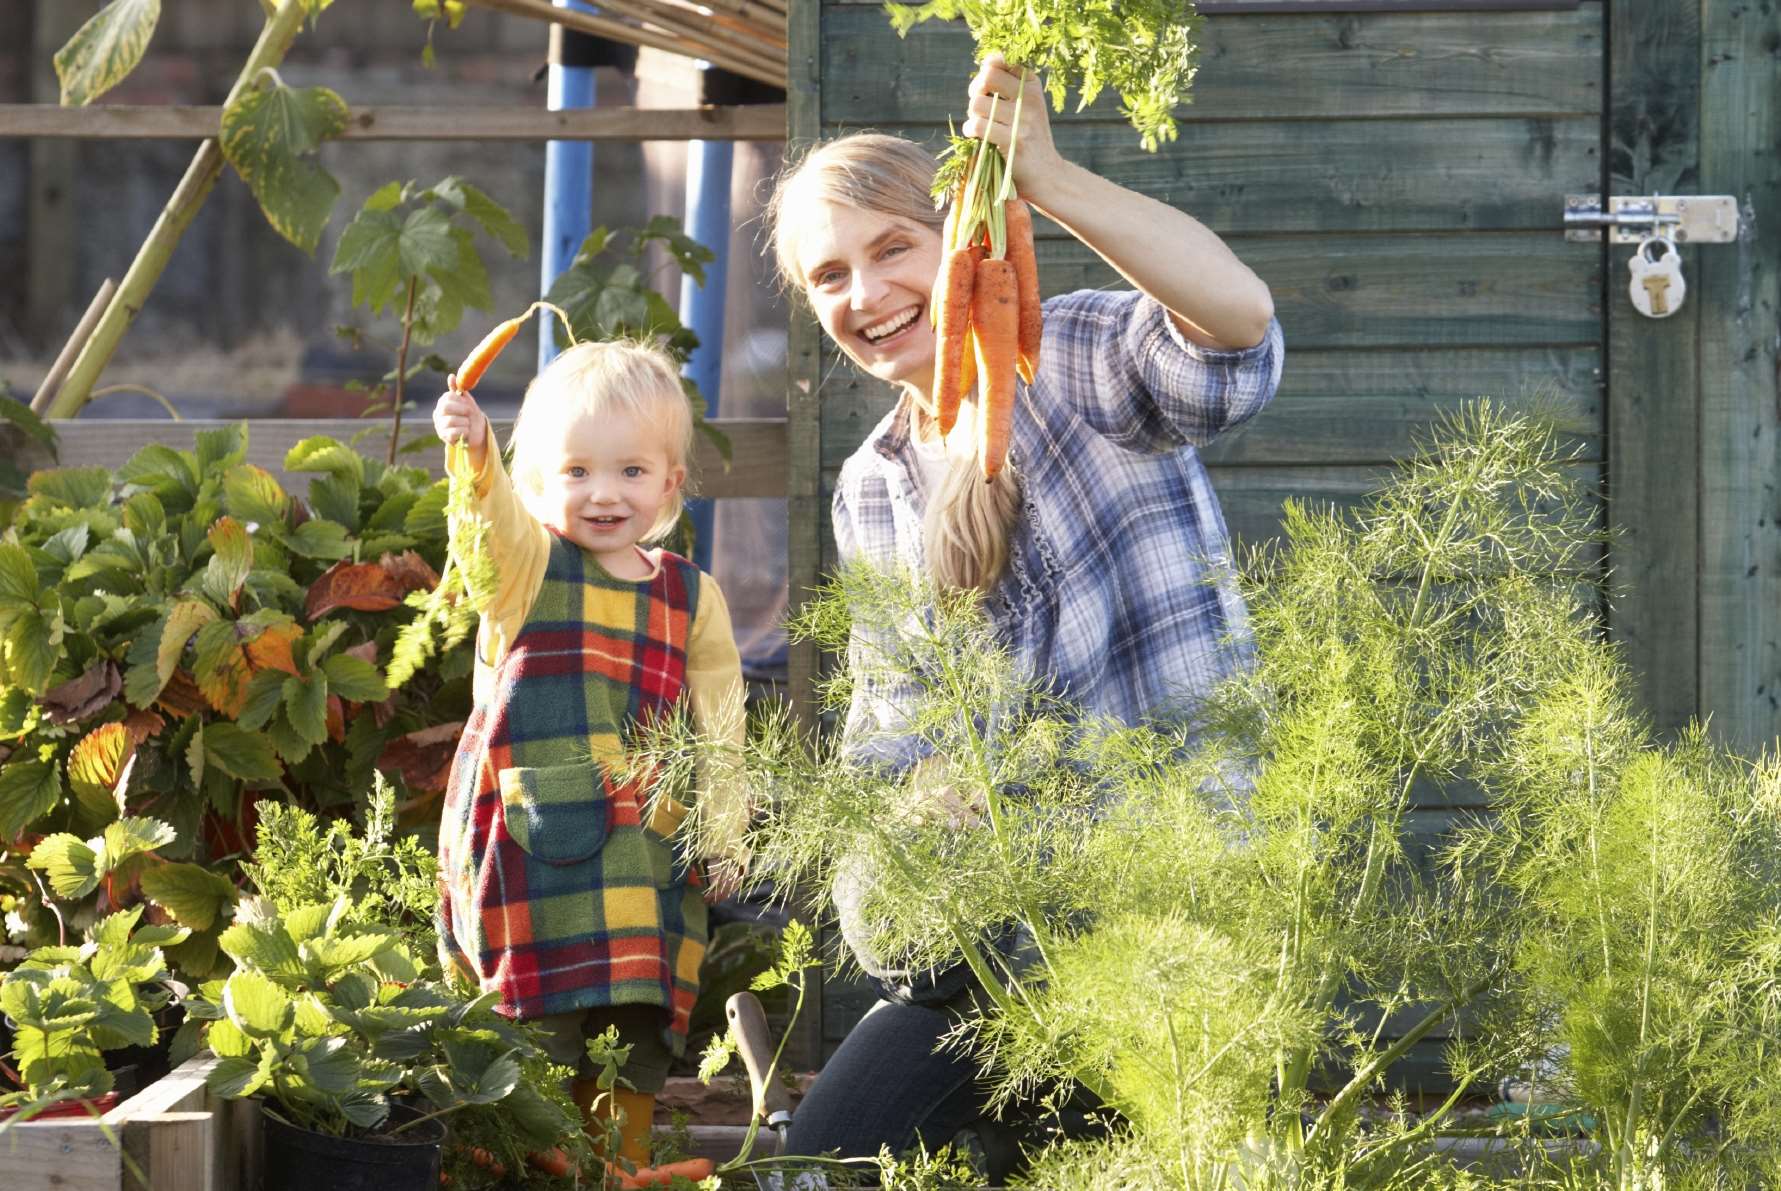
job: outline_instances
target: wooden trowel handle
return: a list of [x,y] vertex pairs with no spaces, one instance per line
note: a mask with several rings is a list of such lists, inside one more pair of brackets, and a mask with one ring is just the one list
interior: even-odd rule
[[776,1080],[769,1080],[769,1070],[773,1061],[774,1049],[764,1010],[758,999],[752,992],[744,991],[731,996],[726,1003],[726,1016],[738,1042],[738,1049],[748,1073],[757,1110],[771,1123],[775,1113],[790,1113],[790,1100],[785,1088]]

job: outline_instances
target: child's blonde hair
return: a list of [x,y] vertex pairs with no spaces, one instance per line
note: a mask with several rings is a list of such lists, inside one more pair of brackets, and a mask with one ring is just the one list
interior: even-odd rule
[[[671,467],[687,468],[692,451],[694,424],[691,407],[674,361],[666,350],[651,342],[628,340],[584,342],[562,352],[530,383],[511,433],[513,476],[521,498],[541,491],[543,475],[540,460],[547,448],[559,449],[561,429],[571,412],[589,415],[624,414],[658,430]],[[641,541],[658,541],[668,536],[678,523],[691,478],[677,487]]]
[[[930,198],[937,162],[926,149],[899,136],[862,132],[844,136],[815,149],[779,178],[768,207],[781,283],[807,299],[805,283],[796,264],[797,212],[809,201],[822,201],[906,220],[940,232],[944,217]],[[1007,565],[1010,535],[1021,509],[1021,480],[1010,466],[996,483],[984,483],[970,459],[954,459],[939,490],[929,495],[922,534],[930,574],[940,586],[990,591]]]

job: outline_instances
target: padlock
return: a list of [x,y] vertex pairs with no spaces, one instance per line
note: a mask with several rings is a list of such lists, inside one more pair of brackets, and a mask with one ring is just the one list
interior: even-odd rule
[[1671,316],[1682,306],[1687,290],[1678,249],[1668,237],[1650,236],[1639,243],[1628,262],[1631,277],[1629,295],[1635,308],[1647,317],[1659,319]]

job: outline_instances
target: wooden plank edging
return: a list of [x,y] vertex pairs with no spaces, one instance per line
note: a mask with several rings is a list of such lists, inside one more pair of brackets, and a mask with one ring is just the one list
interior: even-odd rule
[[8,1191],[51,1191],[73,1187],[85,1191],[139,1191],[146,1185],[131,1174],[125,1155],[146,1178],[148,1191],[218,1191],[219,1175],[242,1145],[236,1134],[246,1119],[209,1093],[205,1081],[218,1059],[208,1054],[190,1060],[98,1118],[62,1118],[11,1125],[0,1138],[0,1155],[4,1155]]
[[[368,141],[480,141],[533,142],[553,139],[618,143],[685,140],[776,141],[785,138],[785,105],[710,105],[684,108],[618,107],[556,112],[519,106],[464,108],[400,106],[352,107],[346,126],[337,139]],[[219,135],[222,110],[219,106],[179,105],[100,105],[68,109],[51,104],[0,104],[0,136],[78,139],[147,139],[202,140]]]
[[[703,435],[696,437],[693,470],[696,494],[711,498],[786,496],[789,461],[785,419],[714,419],[711,424],[729,439],[733,458],[727,468],[716,448]],[[104,466],[115,470],[145,444],[159,443],[178,449],[191,450],[200,431],[237,424],[226,420],[69,419],[50,422],[58,436],[57,466],[66,467]],[[368,453],[379,453],[387,440],[383,422],[369,419],[276,419],[244,421],[248,429],[248,461],[274,474],[289,492],[306,493],[312,473],[284,473],[282,466],[287,451],[305,438],[323,435],[346,441],[356,434],[369,431],[360,448]],[[439,473],[443,467],[437,451],[405,456],[405,462],[424,464]],[[23,456],[32,468],[51,466],[48,456],[34,447]],[[512,422],[499,419],[492,424],[498,437],[505,439]]]

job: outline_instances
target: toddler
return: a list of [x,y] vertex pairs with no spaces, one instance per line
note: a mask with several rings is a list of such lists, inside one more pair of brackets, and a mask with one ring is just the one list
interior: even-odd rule
[[[678,522],[693,430],[691,412],[670,357],[648,343],[584,343],[561,354],[530,385],[513,431],[513,478],[509,480],[485,416],[454,380],[433,411],[438,437],[466,448],[499,582],[478,631],[474,707],[453,761],[439,837],[442,957],[500,996],[499,1011],[546,1027],[555,1061],[577,1068],[574,1096],[587,1114],[598,1094],[583,1043],[614,1024],[632,1053],[621,1073],[636,1089],[613,1097],[625,1116],[620,1156],[645,1166],[654,1099],[684,1044],[707,938],[704,872],[677,859],[669,841],[686,808],[662,798],[652,816],[647,790],[624,778],[623,751],[629,730],[688,703],[699,731],[739,741],[742,729],[740,665],[724,598],[712,579],[680,556],[647,546]],[[717,894],[731,891],[741,874],[745,801],[734,791],[708,790],[699,811],[722,829],[700,835],[729,841],[703,860]]]

